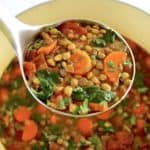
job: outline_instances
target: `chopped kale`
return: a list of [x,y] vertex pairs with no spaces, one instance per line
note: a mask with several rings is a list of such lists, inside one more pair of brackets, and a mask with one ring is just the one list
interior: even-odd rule
[[104,47],[108,45],[109,44],[113,43],[115,41],[116,35],[114,32],[115,31],[113,31],[109,29],[110,30],[107,30],[105,34],[101,37],[95,38],[97,39],[92,40],[91,44],[96,47]]

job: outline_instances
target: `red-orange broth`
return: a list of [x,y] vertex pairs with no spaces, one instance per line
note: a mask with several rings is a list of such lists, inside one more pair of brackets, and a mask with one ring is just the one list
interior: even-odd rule
[[114,109],[101,115],[95,117],[78,119],[64,117],[52,113],[34,100],[30,95],[24,85],[16,58],[13,60],[4,72],[1,78],[0,85],[0,142],[5,146],[7,150],[103,150],[150,150],[150,58],[149,54],[144,51],[145,50],[132,41],[128,39],[127,40],[134,53],[136,61],[136,75],[134,85],[128,95],[123,102]]

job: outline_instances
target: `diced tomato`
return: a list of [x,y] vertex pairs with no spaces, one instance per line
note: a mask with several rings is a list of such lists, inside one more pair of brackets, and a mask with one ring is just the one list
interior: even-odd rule
[[81,27],[79,23],[73,21],[69,21],[64,23],[59,27],[61,31],[65,34],[68,34],[70,30],[72,30],[76,33],[80,35],[83,35],[87,33],[87,30],[85,28]]
[[16,78],[21,76],[21,72],[20,67],[19,65],[16,65],[13,70],[11,76],[13,79],[17,79]]
[[145,109],[145,105],[146,104],[142,103],[140,105],[135,108],[133,108],[133,113],[137,115],[143,114],[147,111]]

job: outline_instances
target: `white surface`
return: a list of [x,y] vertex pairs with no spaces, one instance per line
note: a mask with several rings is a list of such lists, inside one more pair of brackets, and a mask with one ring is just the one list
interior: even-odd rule
[[[16,15],[24,10],[25,10],[31,7],[40,3],[42,3],[48,1],[52,1],[50,0],[0,0],[0,4],[7,8],[12,14]],[[150,0],[119,0],[117,1],[122,1],[129,4],[133,5],[149,13],[150,15]]]

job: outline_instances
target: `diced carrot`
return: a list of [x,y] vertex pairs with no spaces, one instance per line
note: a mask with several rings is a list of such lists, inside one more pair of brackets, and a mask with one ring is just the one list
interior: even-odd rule
[[22,136],[22,140],[25,141],[29,141],[33,139],[37,134],[38,130],[38,127],[36,123],[32,120],[27,120],[25,123],[25,125]]
[[[118,82],[119,78],[119,68],[120,64],[121,64],[126,60],[127,54],[124,52],[118,51],[114,51],[116,52],[111,52],[104,60],[104,71],[108,77],[110,81],[114,83],[117,82]],[[110,62],[112,62],[114,67],[112,71],[109,65]]]
[[29,110],[30,109],[25,106],[19,106],[15,111],[14,116],[16,120],[16,121],[21,122],[23,122],[29,119],[31,115],[31,111]]
[[139,130],[140,130],[144,129],[145,121],[144,119],[137,119],[137,121],[136,125]]
[[25,74],[28,76],[33,75],[36,71],[36,65],[32,62],[24,62],[24,66]]
[[37,53],[39,54],[43,54],[47,55],[48,54],[54,50],[57,44],[57,40],[54,40],[52,43],[47,46],[44,46],[38,49]]
[[38,55],[34,58],[33,58],[32,62],[36,65],[36,69],[39,70],[40,70],[48,68],[45,58],[46,57],[42,54],[41,54],[39,55]]
[[76,74],[83,75],[89,71],[91,70],[92,66],[91,60],[88,54],[85,52],[81,50],[79,50],[71,56],[71,59],[70,57],[72,64],[73,62],[74,71],[72,73]]
[[142,103],[138,106],[139,107],[133,108],[133,113],[137,115],[144,114],[146,110],[145,109],[145,105],[146,104]]
[[91,102],[90,101],[89,106],[92,112],[93,110],[94,112],[98,111],[102,112],[107,110],[108,108],[108,104],[107,103],[101,104],[94,103]]
[[21,76],[21,72],[20,67],[19,65],[16,65],[13,70],[11,76],[13,79],[17,79],[16,78]]
[[38,105],[37,103],[36,110],[37,111],[42,114],[49,112],[48,111],[48,109],[46,107],[39,103]]
[[81,26],[80,25],[80,24],[74,21],[69,21],[64,23],[59,27],[61,31],[65,34],[68,34],[70,30],[72,30],[76,33],[80,35],[83,35],[87,33],[87,30]]
[[81,134],[85,135],[83,136],[88,136],[92,135],[93,131],[93,124],[91,120],[87,118],[82,118],[77,121],[77,125],[76,125],[78,130],[82,133]]
[[3,104],[6,100],[7,102],[8,96],[8,90],[6,88],[2,87],[0,89],[0,104]]
[[3,83],[7,83],[5,84],[9,83],[9,82],[11,78],[11,76],[9,72],[5,72],[2,76],[2,79]]
[[52,115],[51,117],[50,115],[50,123],[52,124],[56,124],[58,120],[57,116],[56,115]]
[[103,120],[107,120],[111,117],[113,110],[112,109],[110,110],[105,112],[97,116],[98,119]]

